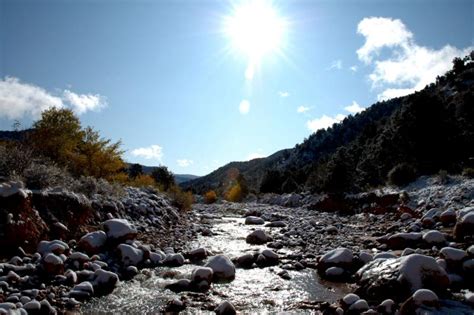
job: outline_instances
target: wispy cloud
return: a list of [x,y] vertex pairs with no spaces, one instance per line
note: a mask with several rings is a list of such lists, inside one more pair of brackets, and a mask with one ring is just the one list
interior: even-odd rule
[[285,98],[291,95],[290,94],[290,93],[286,91],[279,91],[278,94],[280,97]]
[[327,69],[330,70],[336,69],[337,70],[341,70],[343,66],[342,61],[342,60],[337,59],[339,60],[334,60],[331,64]]
[[[380,88],[384,90],[377,96],[380,100],[392,97],[405,95],[424,88],[428,84],[434,82],[437,76],[443,74],[451,68],[453,57],[466,55],[472,50],[473,46],[462,49],[447,45],[437,50],[419,45],[415,42],[413,34],[401,20],[381,17],[364,18],[358,25],[357,32],[365,37],[365,43],[357,52],[358,58],[368,65],[374,65],[373,71],[369,76],[374,88]],[[380,52],[386,48],[390,49],[390,57],[381,60]]]
[[250,102],[247,100],[242,100],[239,105],[239,111],[240,113],[245,115],[246,114],[250,111]]
[[163,149],[161,146],[157,145],[151,145],[147,147],[138,148],[131,151],[131,155],[135,156],[136,157],[140,157],[148,160],[152,160],[153,159],[158,161],[161,162],[163,155]]
[[252,160],[254,159],[266,157],[267,156],[260,152],[253,152],[255,153],[251,153],[247,156],[247,160]]
[[360,106],[356,101],[353,101],[351,105],[345,107],[344,109],[352,114],[355,114],[360,112],[364,110],[365,110],[365,108]]
[[307,128],[313,132],[315,132],[320,129],[325,129],[332,126],[334,124],[342,121],[346,116],[341,114],[339,114],[333,117],[325,115],[322,116],[318,118],[307,121]]
[[310,110],[310,107],[305,106],[301,105],[303,106],[299,106],[297,109],[297,113],[304,113]]
[[53,107],[60,108],[68,107],[72,109],[79,115],[91,110],[99,110],[107,106],[106,98],[98,94],[78,94],[68,90],[64,90],[61,94],[57,95],[51,93],[40,87],[33,84],[21,82],[18,78],[10,77],[0,79],[0,117],[5,117],[9,119],[19,119],[27,117],[34,118],[38,118],[42,111]]
[[193,160],[187,159],[178,159],[177,162],[178,166],[182,167],[184,168],[189,166],[193,164],[194,164]]
[[353,72],[357,72],[358,71],[358,67],[355,65],[354,65],[350,67],[350,70]]

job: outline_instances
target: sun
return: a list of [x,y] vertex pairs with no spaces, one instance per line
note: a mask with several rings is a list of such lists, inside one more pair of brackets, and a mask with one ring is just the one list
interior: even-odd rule
[[[287,24],[284,18],[279,15],[277,10],[269,0],[248,0],[234,7],[231,15],[225,18],[225,33],[231,41],[233,49],[242,53],[249,59],[249,65],[257,65],[265,55],[280,50]],[[254,75],[250,72],[248,75]]]

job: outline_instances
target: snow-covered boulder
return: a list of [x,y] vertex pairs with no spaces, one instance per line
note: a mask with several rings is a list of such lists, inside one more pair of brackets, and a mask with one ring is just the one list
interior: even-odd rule
[[104,222],[103,225],[105,231],[108,239],[114,242],[122,242],[127,240],[131,240],[135,239],[137,235],[137,231],[127,220],[123,219],[111,219]]
[[83,250],[90,255],[97,254],[102,250],[105,245],[107,240],[107,236],[105,232],[101,231],[94,231],[96,232],[92,232],[88,233],[81,238],[78,243],[78,247]]
[[92,283],[89,282],[89,281],[85,281],[78,284],[69,292],[69,297],[71,297],[79,300],[83,300],[91,298],[94,294],[94,289]]
[[204,266],[213,269],[214,280],[218,281],[225,280],[223,281],[233,280],[235,277],[235,267],[231,260],[226,256],[222,255],[218,255],[210,258],[208,262]]
[[43,240],[38,244],[37,251],[43,256],[47,254],[48,253],[53,253],[57,255],[63,254],[64,253],[69,250],[69,245],[64,242],[60,240],[47,241]]
[[431,230],[423,234],[422,238],[424,242],[428,245],[442,245],[446,243],[446,239],[444,234],[436,230]]
[[264,230],[258,229],[247,235],[246,240],[247,243],[251,244],[255,244],[259,245],[268,242],[269,238],[265,232]]
[[340,267],[344,269],[350,268],[353,261],[353,255],[352,251],[346,248],[337,248],[328,252],[321,257],[318,264],[318,270],[323,274],[327,268],[334,267]]
[[121,244],[117,247],[121,260],[122,264],[125,266],[136,266],[143,262],[144,258],[144,252],[140,249],[139,249],[127,244]]
[[103,295],[110,294],[115,288],[119,281],[119,279],[118,275],[112,272],[101,269],[99,269],[95,271],[94,275],[94,279],[92,283],[95,293],[99,295]]
[[62,258],[61,260],[61,257],[56,255],[52,253],[48,253],[43,257],[42,262],[42,267],[44,271],[48,274],[53,275],[58,275],[63,273],[64,271],[64,262]]
[[419,254],[413,254],[393,259],[377,259],[369,263],[360,269],[356,274],[357,281],[359,285],[357,292],[366,297],[380,300],[386,298],[404,299],[408,297],[417,290],[423,288],[431,289],[436,292],[444,292],[449,285],[449,279],[445,270],[438,264],[434,258]]

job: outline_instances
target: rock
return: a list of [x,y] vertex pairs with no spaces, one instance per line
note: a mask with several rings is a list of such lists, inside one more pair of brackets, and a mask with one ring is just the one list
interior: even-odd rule
[[348,307],[354,303],[361,298],[357,295],[353,293],[349,293],[343,297],[341,303],[342,301],[343,306]]
[[218,255],[210,258],[208,262],[204,266],[212,269],[214,274],[214,281],[232,281],[235,277],[235,267],[229,258],[223,255]]
[[449,279],[446,271],[439,266],[434,258],[418,254],[413,254],[393,259],[378,259],[370,262],[359,270],[356,274],[357,282],[359,285],[357,292],[361,295],[371,299],[380,300],[388,298],[393,298],[397,300],[405,299],[417,290],[423,288],[431,289],[436,292],[443,292],[449,287]]
[[291,277],[288,271],[286,270],[282,270],[276,274],[282,278],[282,279],[289,280],[291,279]]
[[338,233],[338,229],[335,226],[331,225],[325,228],[325,232],[329,234],[336,234]]
[[263,225],[265,223],[263,219],[259,217],[252,216],[248,216],[247,218],[246,216],[245,223],[247,225]]
[[257,229],[251,233],[246,237],[246,242],[250,244],[255,244],[259,245],[264,244],[267,242],[268,242],[269,238],[266,234],[264,230]]
[[135,239],[137,235],[137,231],[127,220],[123,219],[111,219],[104,222],[103,225],[108,239],[112,241],[117,243]]
[[244,268],[251,268],[252,266],[255,262],[256,258],[254,255],[250,254],[245,254],[239,257],[238,257],[236,261],[239,267]]
[[186,254],[186,258],[190,259],[192,261],[198,261],[206,259],[208,255],[208,251],[204,248],[198,248],[193,250],[192,250]]
[[163,252],[159,251],[155,251],[157,252],[150,252],[150,261],[151,261],[153,265],[158,265],[162,263],[165,260],[166,256]]
[[398,233],[391,236],[387,239],[387,244],[390,249],[404,249],[407,247],[418,247],[419,244],[422,239],[422,234],[420,233],[412,232],[410,233]]
[[365,252],[361,252],[359,255],[359,260],[364,264],[365,264],[373,260],[375,258],[369,253]]
[[424,313],[417,310],[422,306],[433,307],[439,307],[439,300],[437,295],[433,291],[426,289],[419,289],[408,299],[401,305],[400,310],[400,315],[404,315]]
[[94,294],[94,290],[93,286],[90,282],[86,281],[84,281],[77,285],[70,291],[69,296],[76,299],[81,300],[83,300],[91,298]]
[[466,252],[460,249],[458,249],[450,247],[445,247],[440,250],[440,257],[446,261],[447,269],[455,271],[459,271],[461,268],[463,260],[465,260],[468,256]]
[[348,310],[349,310],[349,312],[354,311],[358,313],[361,313],[367,311],[369,308],[367,301],[363,299],[360,299],[358,300],[352,304],[350,306]]
[[93,288],[97,295],[106,295],[112,293],[119,281],[119,277],[115,273],[101,269],[99,269],[94,272]]
[[266,224],[265,223],[265,227],[286,227],[286,223],[285,223],[282,221],[272,221],[274,222],[270,222]]
[[176,293],[182,292],[185,291],[192,291],[191,288],[191,281],[187,279],[181,279],[177,281],[167,285],[164,287]]
[[397,258],[397,257],[394,253],[390,252],[381,252],[377,254],[372,258],[375,259],[388,259]]
[[87,254],[91,255],[98,254],[102,250],[105,245],[107,240],[107,236],[105,232],[101,231],[94,231],[96,232],[92,232],[88,233],[81,238],[78,243],[78,247],[82,250],[84,250]]
[[46,314],[53,315],[57,314],[57,312],[50,304],[48,300],[44,299],[40,301],[41,309],[41,314]]
[[229,302],[228,301],[224,301],[215,308],[215,310],[214,310],[217,315],[233,315],[237,314],[235,307]]
[[48,253],[42,260],[42,267],[44,271],[48,274],[53,275],[58,275],[63,273],[64,271],[64,263],[62,259],[58,256],[52,253]]
[[37,300],[33,300],[23,305],[23,308],[30,314],[32,314],[39,313],[41,309],[41,304]]
[[118,249],[122,264],[126,267],[131,266],[136,266],[142,263],[144,259],[144,252],[140,249],[139,249],[127,244],[121,244],[116,248]]
[[353,254],[351,250],[344,248],[338,248],[330,251],[323,255],[320,259],[317,268],[321,275],[325,275],[326,270],[331,267],[339,267],[343,269],[350,269],[351,265],[353,261]]
[[168,254],[164,260],[163,263],[164,265],[172,267],[178,267],[183,265],[185,261],[185,259],[183,255],[181,254]]
[[38,253],[39,253],[43,256],[44,256],[48,253],[53,253],[57,255],[63,254],[64,253],[69,250],[69,245],[64,242],[60,240],[54,240],[52,241],[43,241],[39,242],[37,249]]
[[446,243],[446,239],[444,234],[436,230],[432,230],[423,234],[422,238],[425,243],[429,245],[442,245]]
[[331,267],[327,269],[326,268],[325,274],[324,274],[326,278],[331,279],[337,279],[343,277],[345,271],[343,268],[337,267]]
[[180,300],[176,298],[175,299],[168,301],[165,308],[165,313],[178,313],[184,310],[185,310],[186,307],[184,303]]
[[460,210],[460,214],[454,229],[454,238],[459,241],[463,241],[465,237],[473,237],[474,235],[474,207],[470,207],[462,210]]
[[443,226],[447,226],[454,225],[456,222],[456,212],[452,209],[450,208],[441,213],[439,218]]
[[387,299],[383,301],[382,301],[377,308],[377,311],[381,314],[394,314],[395,312],[395,302],[391,299]]
[[277,265],[279,263],[279,259],[278,255],[274,252],[268,249],[263,249],[260,254],[257,256],[256,263],[260,268]]
[[202,281],[206,281],[209,285],[212,281],[213,277],[213,271],[211,268],[205,267],[198,267],[193,270],[193,271],[191,275],[191,281],[193,284],[197,284],[201,282]]

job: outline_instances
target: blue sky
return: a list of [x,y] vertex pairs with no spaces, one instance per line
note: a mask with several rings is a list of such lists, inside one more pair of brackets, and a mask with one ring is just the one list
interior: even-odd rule
[[[226,20],[251,1],[18,1],[0,0],[0,129],[10,129],[15,118],[27,128],[45,107],[56,106],[72,107],[80,116],[83,125],[92,125],[106,137],[123,142],[126,160],[147,165],[165,164],[176,173],[205,174],[231,161],[266,155],[301,142],[316,129],[325,127],[381,99],[404,94],[421,88],[449,68],[453,56],[465,54],[473,47],[473,1],[442,1],[264,1],[285,25],[277,48],[261,57],[255,75],[250,79],[244,74],[249,67],[248,56],[234,47],[234,42],[225,31]],[[247,108],[239,108],[239,104],[247,104]]]

